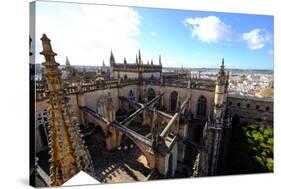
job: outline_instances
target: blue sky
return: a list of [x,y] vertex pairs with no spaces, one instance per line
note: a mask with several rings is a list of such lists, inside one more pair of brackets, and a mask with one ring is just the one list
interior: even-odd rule
[[[122,62],[125,56],[128,62],[134,62],[137,51],[140,49],[145,63],[152,58],[155,63],[159,62],[157,57],[161,54],[163,65],[167,67],[219,67],[222,58],[224,57],[226,67],[231,68],[254,69],[273,69],[273,16],[268,16],[241,14],[207,12],[150,8],[122,7],[95,5],[87,5],[63,3],[43,2],[37,2],[36,11],[36,51],[39,52],[42,48],[39,38],[44,32],[51,38],[54,51],[58,53],[57,61],[63,65],[67,55],[72,65],[101,65],[103,60],[108,65],[110,50],[112,50],[117,61]],[[43,62],[42,56],[36,56],[36,62]]]

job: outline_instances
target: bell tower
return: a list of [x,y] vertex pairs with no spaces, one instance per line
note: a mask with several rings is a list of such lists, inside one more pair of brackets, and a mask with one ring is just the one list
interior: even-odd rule
[[47,81],[48,89],[48,102],[49,124],[49,146],[50,150],[49,153],[51,157],[49,161],[51,164],[50,168],[51,186],[60,186],[80,171],[83,170],[90,174],[93,174],[92,162],[88,150],[84,144],[80,131],[79,125],[72,115],[63,89],[61,77],[61,73],[58,67],[60,65],[55,60],[56,53],[52,49],[49,38],[44,33],[41,39],[43,46],[43,51],[39,53],[45,56],[45,62],[42,63],[44,67],[43,73]]

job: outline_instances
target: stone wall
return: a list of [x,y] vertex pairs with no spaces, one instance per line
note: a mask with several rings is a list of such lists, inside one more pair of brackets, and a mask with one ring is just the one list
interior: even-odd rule
[[[119,72],[119,77],[125,79],[125,74],[127,77],[127,79],[134,79],[138,78],[138,73],[136,72]],[[113,72],[113,77],[116,78],[118,78],[118,72],[116,71]]]
[[143,72],[142,77],[146,79],[150,79],[152,75],[154,77],[152,78],[160,79],[160,72],[153,72],[149,73],[144,73]]
[[260,126],[268,128],[273,127],[273,99],[265,99],[254,97],[229,96],[227,98],[227,107],[229,112],[233,117],[236,113],[240,118],[240,121],[243,125],[243,123],[252,124],[256,124]]

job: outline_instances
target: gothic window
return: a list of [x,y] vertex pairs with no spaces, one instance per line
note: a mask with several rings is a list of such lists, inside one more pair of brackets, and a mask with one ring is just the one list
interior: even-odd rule
[[241,103],[237,103],[237,106],[240,107],[241,105]]
[[135,96],[132,90],[130,90],[129,95],[129,100],[135,101],[133,100],[135,100]]
[[178,93],[175,91],[173,91],[170,96],[170,108],[171,112],[174,112],[176,109],[177,103]]
[[231,106],[232,105],[232,101],[229,101],[229,105]]
[[206,97],[202,96],[198,99],[197,110],[197,115],[200,116],[204,116],[205,118],[206,114],[206,111],[207,101]]
[[267,105],[266,110],[267,111],[271,110],[270,109]]
[[256,109],[259,110],[260,109],[259,105],[256,105]]
[[127,81],[128,77],[125,73],[124,78],[125,81],[126,79]]
[[250,108],[250,104],[247,104],[247,108]]

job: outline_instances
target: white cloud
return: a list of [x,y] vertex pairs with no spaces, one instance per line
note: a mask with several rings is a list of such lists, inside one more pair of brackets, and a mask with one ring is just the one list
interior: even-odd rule
[[155,36],[157,34],[154,32],[150,32],[151,37],[152,36]]
[[37,9],[36,28],[36,62],[40,64],[43,60],[43,56],[37,54],[42,50],[42,46],[40,38],[44,32],[52,41],[53,50],[58,54],[56,60],[61,64],[65,64],[65,56],[68,56],[71,64],[76,65],[101,65],[104,58],[106,65],[109,61],[110,51],[112,48],[116,61],[123,61],[125,55],[128,61],[135,61],[135,56],[139,47],[139,43],[136,38],[140,33],[139,26],[141,23],[141,18],[137,12],[131,8],[127,7],[97,6],[82,5],[76,10],[64,7],[59,11],[44,11],[40,9]]
[[241,38],[247,42],[248,49],[249,48],[253,50],[264,48],[265,44],[273,42],[272,41],[272,37],[270,33],[265,30],[261,29],[255,29],[247,33],[243,33]]
[[229,41],[231,37],[231,26],[227,25],[223,22],[218,17],[214,16],[210,16],[206,17],[202,17],[188,18],[184,21],[185,26],[190,28],[193,37],[197,37],[200,40],[204,42],[211,43],[215,43],[221,41],[225,41],[223,40]]

